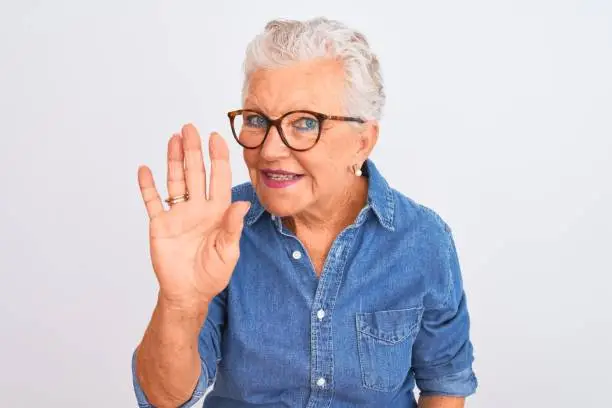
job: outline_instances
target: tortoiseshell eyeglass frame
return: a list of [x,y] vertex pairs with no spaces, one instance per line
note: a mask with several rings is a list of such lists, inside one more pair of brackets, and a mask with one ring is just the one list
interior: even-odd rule
[[[262,112],[255,109],[239,109],[227,113],[234,138],[243,147],[249,149],[256,149],[260,147],[264,144],[267,137],[272,126],[275,126],[284,144],[291,150],[302,152],[312,149],[318,142],[321,137],[323,121],[327,120],[332,120],[361,123],[362,124],[366,122],[364,119],[359,118],[333,115],[329,115],[318,112],[307,110],[296,110],[290,111],[275,119],[270,118]],[[295,148],[290,145],[283,132],[281,125],[283,119],[288,116],[297,113],[306,113],[318,119],[318,134],[312,145],[306,148],[301,149]],[[235,117],[242,114],[244,112],[253,112],[264,117],[267,121],[267,129],[261,143],[256,146],[247,146],[241,143],[234,127],[234,123]]]

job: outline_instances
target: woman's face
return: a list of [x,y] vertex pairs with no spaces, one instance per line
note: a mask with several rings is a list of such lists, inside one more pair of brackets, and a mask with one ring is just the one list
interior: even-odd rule
[[[354,164],[362,165],[375,143],[378,128],[370,122],[363,126],[356,126],[344,121],[324,120],[321,130],[321,136],[317,144],[309,150],[302,152],[292,150],[283,143],[275,127],[271,128],[264,144],[256,149],[244,149],[244,157],[252,183],[261,202],[268,211],[278,216],[291,216],[306,211],[314,211],[318,207],[324,208],[335,202],[337,195],[349,192],[357,177],[350,171]],[[260,111],[274,120],[291,110],[309,110],[330,115],[344,115],[345,80],[343,67],[339,61],[321,59],[296,64],[286,67],[256,71],[251,76],[244,108]],[[299,125],[313,126],[311,121]],[[280,175],[283,171],[291,175]]]

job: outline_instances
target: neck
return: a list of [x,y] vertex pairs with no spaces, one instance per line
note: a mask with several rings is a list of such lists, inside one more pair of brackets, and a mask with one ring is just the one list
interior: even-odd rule
[[329,234],[335,236],[348,226],[353,223],[358,214],[365,205],[367,201],[368,189],[368,182],[366,177],[355,177],[351,185],[332,197],[318,202],[310,208],[290,217],[283,218],[283,223],[298,236],[305,234]]

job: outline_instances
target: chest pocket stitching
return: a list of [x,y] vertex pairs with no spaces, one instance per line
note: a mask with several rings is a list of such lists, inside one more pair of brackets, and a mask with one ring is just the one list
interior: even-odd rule
[[[411,342],[402,343],[411,337],[415,338],[421,322],[423,307],[416,307],[405,309],[380,311],[369,313],[356,313],[356,320],[358,339],[358,346],[363,386],[378,391],[393,391],[399,387],[411,367]],[[394,358],[390,355],[394,352],[400,355],[404,355],[406,361],[399,361],[400,365],[391,370],[392,374],[385,371],[382,367],[388,367]]]

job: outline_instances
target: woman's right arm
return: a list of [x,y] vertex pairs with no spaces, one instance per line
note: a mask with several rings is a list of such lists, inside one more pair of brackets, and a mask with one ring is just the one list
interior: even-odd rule
[[170,407],[174,408],[180,406],[191,398],[200,377],[202,369],[201,359],[198,350],[198,340],[200,331],[207,313],[207,306],[198,311],[185,310],[172,306],[160,298],[154,310],[152,317],[141,342],[136,351],[136,370],[137,378],[141,388],[149,401],[153,406],[161,408]]
[[[213,356],[201,356],[198,349],[199,335],[209,312],[209,306],[227,286],[239,256],[239,242],[243,226],[243,219],[249,208],[249,202],[231,202],[231,172],[229,162],[229,151],[225,142],[218,134],[212,134],[209,140],[211,167],[210,187],[208,193],[199,133],[192,125],[185,125],[181,134],[173,135],[168,144],[168,172],[167,187],[170,197],[189,193],[188,201],[177,203],[165,211],[150,170],[146,165],[139,168],[138,179],[141,192],[150,220],[149,229],[151,259],[159,287],[158,300],[149,324],[134,356],[135,376],[148,402],[159,408],[180,406],[190,398],[202,374],[202,362]],[[214,313],[215,326],[222,324],[220,316]]]

